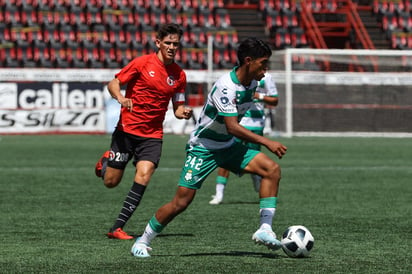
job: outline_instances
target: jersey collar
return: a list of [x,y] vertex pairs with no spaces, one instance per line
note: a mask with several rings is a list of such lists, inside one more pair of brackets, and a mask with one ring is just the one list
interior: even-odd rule
[[238,78],[237,79],[236,71],[238,67],[239,66],[235,66],[230,73],[231,80],[236,84],[241,84]]

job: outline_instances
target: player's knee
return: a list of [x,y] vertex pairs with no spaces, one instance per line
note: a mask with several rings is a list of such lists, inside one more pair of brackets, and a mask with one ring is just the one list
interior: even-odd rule
[[275,162],[274,163],[274,164],[269,167],[267,171],[268,173],[268,178],[269,176],[272,180],[279,181],[281,177],[281,170],[280,165]]
[[148,172],[142,173],[144,172],[138,172],[135,177],[135,181],[138,182],[143,185],[148,185],[148,184],[150,181],[151,177],[153,173],[154,172]]
[[119,179],[120,178],[110,177],[105,177],[104,180],[104,185],[108,188],[113,188],[117,186],[120,182],[121,178]]
[[179,200],[175,200],[173,204],[174,210],[178,214],[184,211],[189,206],[191,202],[190,200],[182,199],[177,199]]

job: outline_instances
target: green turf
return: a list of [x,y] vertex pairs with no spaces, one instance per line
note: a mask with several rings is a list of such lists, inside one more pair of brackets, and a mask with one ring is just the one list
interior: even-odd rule
[[[207,203],[214,191],[214,175],[208,179],[188,210],[175,219],[152,244],[152,257],[147,259],[134,258],[129,253],[133,241],[108,240],[104,235],[115,219],[132,182],[132,171],[130,167],[123,181],[116,189],[106,189],[93,173],[94,164],[109,144],[111,136],[0,136],[0,273],[412,273],[411,255],[412,247],[411,211],[412,191],[412,139],[356,138],[302,138],[280,139],[288,148],[288,153],[281,161],[282,177],[277,214],[274,223],[275,232],[280,236],[289,225],[302,224],[310,229],[316,241],[310,259],[289,259],[282,251],[274,252],[252,243],[251,237],[258,225],[258,201],[249,176],[238,178],[231,175],[223,205],[211,206]],[[147,222],[157,208],[173,197],[184,154],[184,146],[187,136],[165,136],[163,157],[141,204],[124,230],[136,235],[141,234]]]

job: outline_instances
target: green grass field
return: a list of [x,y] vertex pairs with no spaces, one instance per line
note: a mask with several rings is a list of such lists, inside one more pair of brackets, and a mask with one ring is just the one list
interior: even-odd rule
[[[115,219],[132,182],[133,170],[130,166],[122,183],[116,189],[106,189],[94,173],[94,164],[110,143],[110,136],[77,135],[73,136],[0,136],[0,225],[0,273],[411,273],[412,231],[412,139],[356,138],[302,138],[280,139],[288,148],[288,153],[281,161],[282,177],[277,214],[274,221],[275,232],[280,236],[289,225],[300,224],[307,226],[315,237],[315,245],[309,259],[290,259],[281,251],[273,252],[252,242],[251,237],[258,225],[258,199],[248,175],[238,178],[232,175],[227,188],[224,204],[215,207],[208,204],[215,187],[215,175],[209,177],[188,210],[176,218],[152,244],[152,258],[139,259],[129,255],[132,242],[107,239],[105,234]],[[157,208],[169,200],[174,194],[184,155],[184,147],[187,137],[166,135],[164,144],[163,157],[141,204],[125,228],[127,232],[137,235],[141,234],[147,222]]]

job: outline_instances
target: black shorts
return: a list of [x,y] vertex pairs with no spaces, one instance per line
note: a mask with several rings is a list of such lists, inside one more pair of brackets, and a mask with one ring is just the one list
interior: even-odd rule
[[141,137],[123,132],[124,131],[115,130],[112,135],[111,150],[110,156],[108,160],[108,166],[113,168],[120,169],[124,169],[129,161],[133,158],[133,163],[135,166],[138,161],[145,160],[150,161],[154,163],[156,168],[158,165],[160,160],[162,149],[162,139],[158,139],[152,138]]

